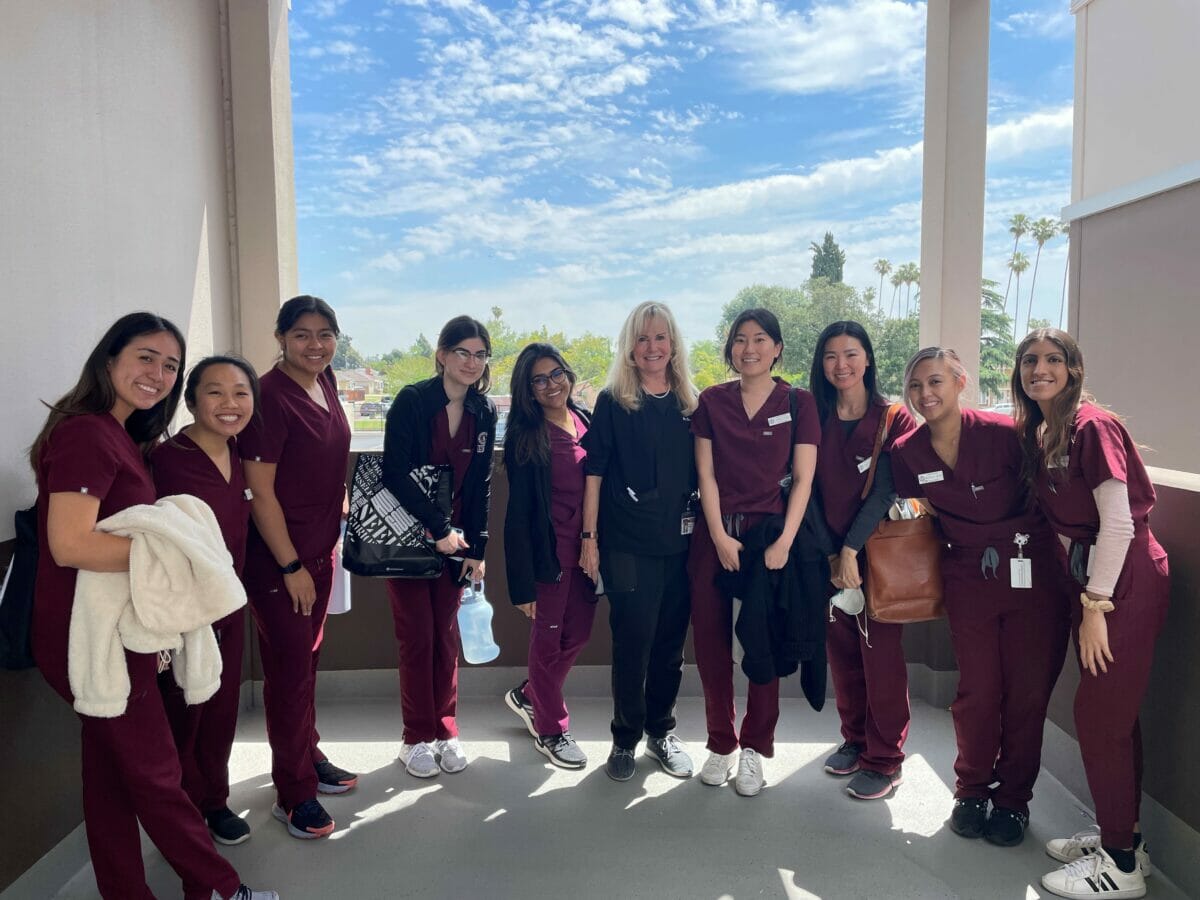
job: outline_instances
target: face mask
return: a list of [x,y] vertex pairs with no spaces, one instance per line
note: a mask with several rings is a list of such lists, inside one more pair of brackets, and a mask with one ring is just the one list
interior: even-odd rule
[[849,616],[858,616],[865,608],[865,598],[861,589],[857,588],[842,589],[829,600],[831,605],[841,610]]

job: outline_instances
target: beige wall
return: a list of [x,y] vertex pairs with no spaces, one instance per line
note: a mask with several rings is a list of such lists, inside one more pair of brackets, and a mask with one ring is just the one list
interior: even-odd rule
[[1195,0],[1093,0],[1076,14],[1076,85],[1075,132],[1072,202],[1077,202],[1143,179],[1152,177],[1200,159],[1200,117],[1197,113],[1195,44],[1200,32],[1200,3]]
[[22,455],[46,416],[40,401],[53,401],[74,383],[86,354],[116,316],[140,308],[171,317],[189,337],[191,356],[233,346],[228,240],[219,17],[216,2],[161,3],[154,0],[126,0],[88,3],[0,0],[0,120],[6,124],[0,131],[0,271],[4,272],[7,348],[0,356],[0,382],[8,386],[0,445],[0,539],[12,537],[11,510],[33,500],[32,479]]

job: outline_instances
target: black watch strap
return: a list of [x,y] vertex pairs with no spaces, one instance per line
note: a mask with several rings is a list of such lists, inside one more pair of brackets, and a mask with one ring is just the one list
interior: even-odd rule
[[297,558],[286,565],[278,567],[281,574],[288,575],[298,572],[302,567],[301,561]]

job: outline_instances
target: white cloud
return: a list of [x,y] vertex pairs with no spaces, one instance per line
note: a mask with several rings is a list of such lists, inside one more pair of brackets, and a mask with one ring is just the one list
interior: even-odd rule
[[1056,8],[1017,12],[995,23],[997,29],[1021,37],[1035,37],[1051,39],[1060,39],[1074,36],[1074,20],[1066,6],[1065,0],[1059,0]]
[[390,251],[378,257],[369,260],[367,264],[370,268],[380,269],[392,272],[399,272],[413,264],[422,262],[425,257],[420,251],[412,250],[402,250],[398,251]]
[[612,19],[623,23],[634,29],[645,30],[665,31],[676,18],[677,14],[670,4],[664,0],[595,0],[589,7],[587,14],[590,19]]
[[318,19],[326,19],[336,16],[342,6],[346,4],[347,0],[310,0],[304,5],[309,8]]
[[989,126],[987,147],[989,159],[996,160],[1016,159],[1026,154],[1055,147],[1071,147],[1073,127],[1073,105],[1067,104],[1060,107],[1031,113],[1019,118]]

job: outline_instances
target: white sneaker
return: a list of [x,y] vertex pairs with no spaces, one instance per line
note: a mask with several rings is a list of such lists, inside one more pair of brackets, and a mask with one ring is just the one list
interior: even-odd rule
[[756,751],[748,748],[742,748],[738,765],[738,773],[735,779],[735,791],[742,796],[749,797],[757,795],[763,787],[764,781],[761,757]]
[[435,750],[440,768],[447,773],[456,773],[462,771],[469,763],[457,737],[448,739],[438,740],[435,744]]
[[735,753],[721,754],[711,752],[701,770],[700,779],[705,785],[716,786],[722,785],[727,779],[732,769]]
[[[1047,855],[1061,862],[1068,863],[1093,854],[1101,848],[1101,836],[1098,826],[1092,826],[1068,838],[1049,840],[1044,847]],[[1134,851],[1139,870],[1144,878],[1150,876],[1153,872],[1146,843],[1144,839]]]
[[1145,897],[1146,892],[1145,880],[1139,868],[1135,867],[1131,873],[1122,872],[1108,854],[1101,848],[1041,877],[1041,884],[1046,890],[1061,897],[1088,900],[1099,897],[1105,900],[1122,900]]
[[441,770],[435,757],[434,752],[429,743],[421,742],[415,744],[402,744],[399,756],[400,761],[404,763],[407,772],[411,775],[421,778],[430,778],[438,775]]

